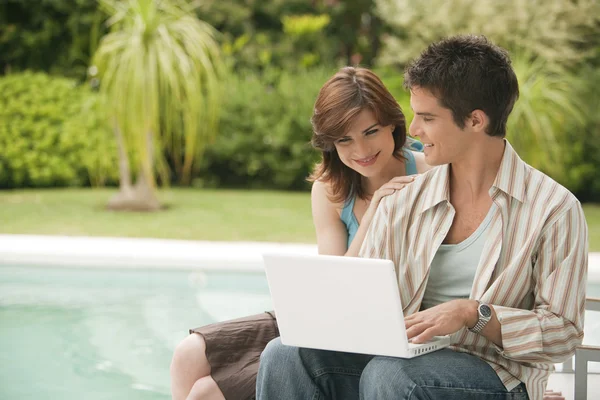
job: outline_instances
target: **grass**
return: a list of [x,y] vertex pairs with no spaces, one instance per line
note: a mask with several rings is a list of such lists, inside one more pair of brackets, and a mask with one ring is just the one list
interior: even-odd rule
[[[173,189],[161,191],[161,199],[168,207],[165,211],[154,213],[128,213],[107,211],[104,207],[109,198],[115,193],[115,189],[64,189],[0,191],[0,233],[17,234],[66,235],[146,237],[198,240],[233,241],[258,241],[316,243],[310,207],[310,194],[306,192],[296,193],[269,191]],[[590,251],[600,251],[600,205],[585,204],[584,208],[589,230]]]
[[0,191],[0,232],[15,234],[73,235],[169,238],[193,240],[238,241],[260,241],[316,243],[310,207],[310,195],[306,193],[296,193],[267,191],[171,189],[161,191],[160,197],[168,209],[153,213],[131,213],[107,211],[104,207],[108,200],[116,191],[112,189],[53,189],[39,190]]
[[586,218],[588,226],[589,239],[589,243],[590,251],[600,252],[600,205],[585,204],[583,208]]

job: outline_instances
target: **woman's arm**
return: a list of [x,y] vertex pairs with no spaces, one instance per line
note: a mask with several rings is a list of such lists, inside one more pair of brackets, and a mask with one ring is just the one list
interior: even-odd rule
[[311,198],[313,221],[315,227],[318,247],[318,253],[324,255],[336,255],[340,256],[345,255],[347,248],[348,233],[344,224],[341,220],[336,206],[328,199],[328,185],[319,181],[314,181],[311,192]]
[[368,208],[365,213],[360,222],[359,227],[349,248],[347,248],[348,233],[345,226],[341,220],[338,210],[339,206],[332,203],[328,197],[328,187],[325,183],[317,181],[313,185],[311,193],[313,220],[315,227],[319,254],[328,255],[341,255],[354,257],[358,257],[359,252],[378,205],[382,198],[402,189],[414,180],[415,176],[402,176],[394,178],[377,190],[374,194]]

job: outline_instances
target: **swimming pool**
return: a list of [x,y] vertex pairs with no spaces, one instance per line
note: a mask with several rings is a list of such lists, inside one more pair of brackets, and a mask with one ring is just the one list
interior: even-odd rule
[[[209,271],[201,272],[154,270],[86,269],[0,265],[0,399],[90,399],[166,400],[170,398],[169,383],[169,366],[173,350],[178,342],[185,337],[188,328],[272,309],[265,274],[258,272],[227,272]],[[600,315],[589,313],[586,322],[586,343],[600,345]],[[600,296],[600,284],[589,286],[589,296]]]
[[85,269],[0,265],[0,399],[84,399],[88,400],[113,399],[147,400],[170,399],[169,366],[173,350],[178,342],[185,337],[188,328],[272,309],[265,277],[262,273],[200,272],[153,270]]
[[[186,336],[188,328],[272,309],[262,265],[262,254],[269,252],[303,254],[316,254],[316,246],[273,243],[220,243],[148,239],[67,237],[0,234],[0,399],[33,399],[146,400],[170,399],[169,366],[174,347]],[[600,253],[590,253],[588,296],[600,297]],[[600,345],[600,312],[586,315],[586,344]],[[600,372],[600,365],[594,362],[589,371]]]

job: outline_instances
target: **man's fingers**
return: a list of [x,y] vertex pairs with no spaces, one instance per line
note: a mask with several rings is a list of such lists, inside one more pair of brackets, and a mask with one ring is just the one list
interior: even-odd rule
[[426,329],[420,334],[412,338],[412,343],[417,344],[425,343],[432,339],[436,334],[436,328],[437,327],[433,326]]
[[418,322],[421,321],[422,321],[422,316],[420,312],[418,312],[405,317],[404,318],[405,324],[407,327],[408,329],[409,325],[407,324],[413,325]]
[[407,331],[407,336],[409,339],[417,336],[421,334],[428,329],[432,327],[431,323],[423,322],[418,322],[407,328],[406,333]]

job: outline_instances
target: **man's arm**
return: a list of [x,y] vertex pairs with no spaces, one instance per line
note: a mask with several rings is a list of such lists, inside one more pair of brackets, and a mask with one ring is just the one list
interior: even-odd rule
[[574,354],[575,347],[582,343],[587,278],[588,256],[588,245],[587,226],[581,205],[576,200],[566,213],[546,228],[542,235],[537,258],[533,267],[535,302],[534,310],[524,310],[492,305],[499,322],[503,346],[496,349],[507,358],[522,362],[563,362]]

